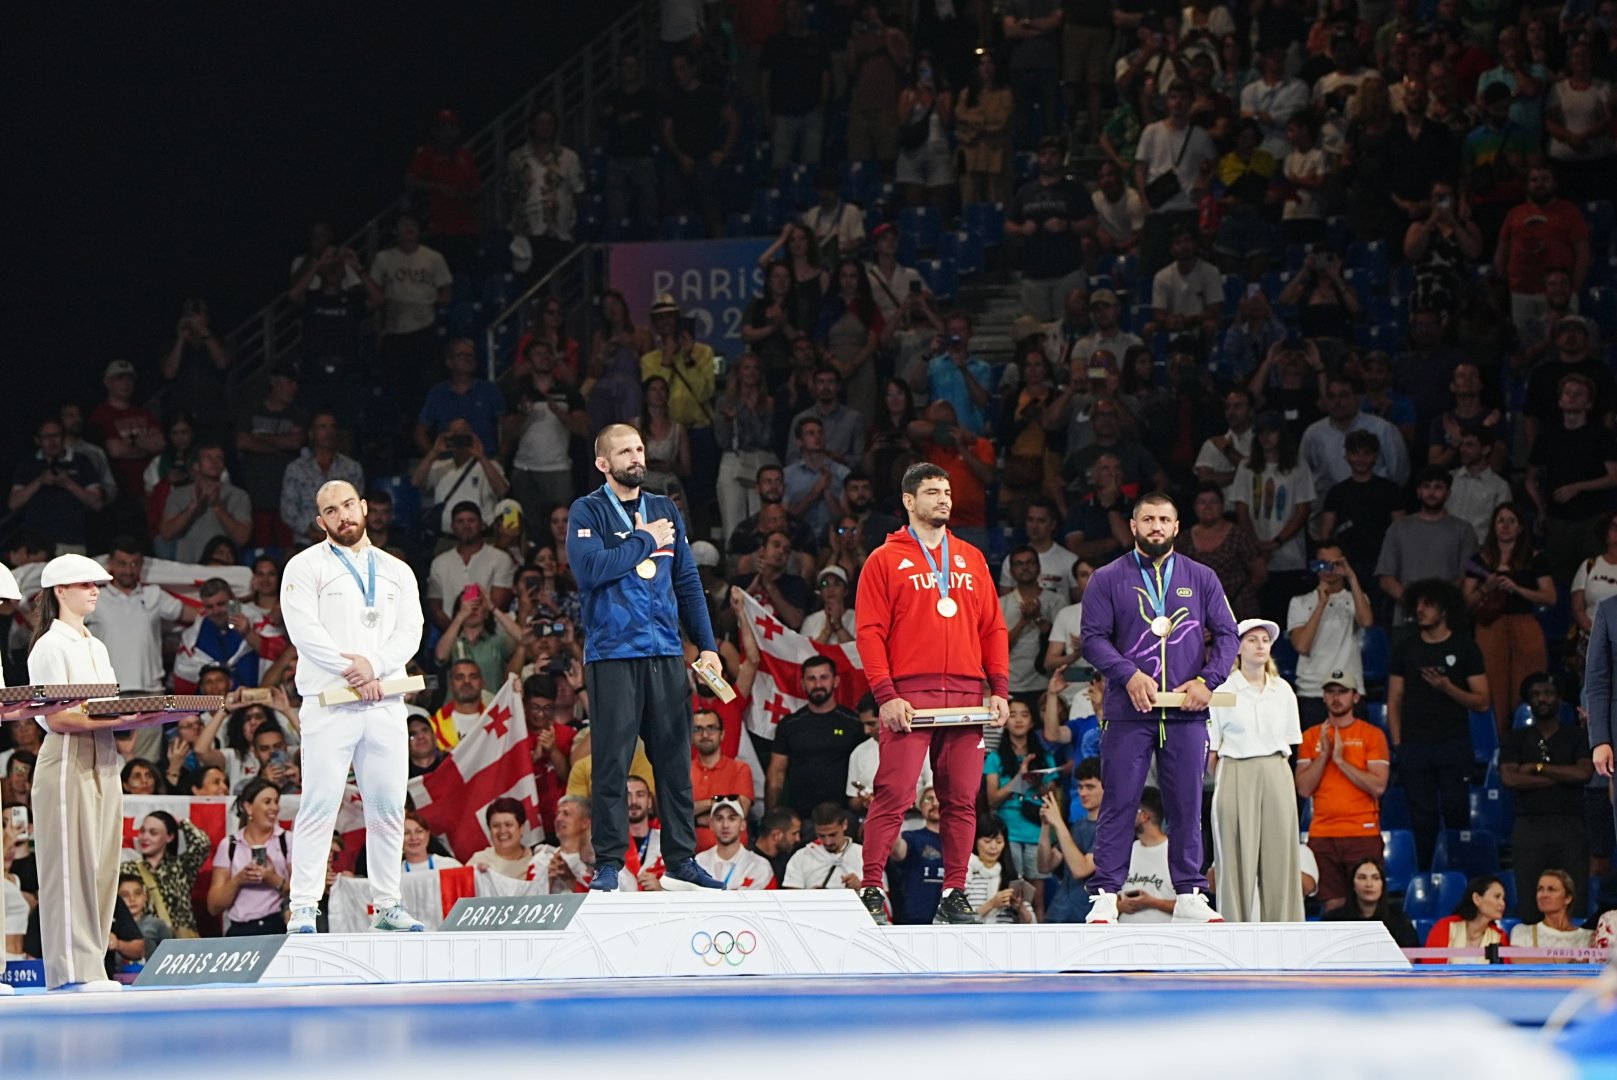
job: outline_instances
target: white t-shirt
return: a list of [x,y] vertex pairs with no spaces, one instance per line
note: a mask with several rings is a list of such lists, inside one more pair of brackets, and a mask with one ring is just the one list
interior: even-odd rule
[[185,610],[178,598],[154,585],[140,585],[130,594],[110,584],[101,589],[96,609],[86,620],[86,624],[105,644],[114,669],[120,672],[121,689],[153,693],[161,691],[165,684],[161,642],[163,623],[176,623]]
[[1209,307],[1221,308],[1224,298],[1223,279],[1216,266],[1209,262],[1198,259],[1188,274],[1182,272],[1176,262],[1171,262],[1156,273],[1152,288],[1152,308],[1166,311],[1168,315],[1199,316]]
[[[1363,631],[1355,619],[1353,598],[1350,590],[1345,587],[1329,597],[1309,653],[1299,654],[1294,683],[1298,696],[1313,698],[1321,697],[1323,683],[1332,673],[1339,671],[1351,676],[1362,685],[1362,656]],[[1289,603],[1285,630],[1289,639],[1292,631],[1306,624],[1318,606],[1319,596],[1316,590],[1293,597]]]
[[[1133,843],[1128,874],[1120,893],[1141,892],[1156,898],[1172,900],[1176,898],[1168,863],[1168,840],[1150,847],[1137,840]],[[1171,913],[1149,908],[1137,912],[1119,915],[1119,922],[1166,923],[1172,921]]]
[[1490,468],[1485,468],[1479,473],[1473,474],[1463,467],[1453,469],[1450,493],[1445,505],[1450,514],[1473,525],[1479,545],[1486,539],[1494,511],[1501,504],[1512,499],[1510,484]]
[[[1042,657],[1042,648],[1037,626],[1029,625],[1009,647],[1009,689],[1016,694],[1042,690],[1046,684],[1046,677],[1039,673],[1037,666]],[[1014,590],[1000,597],[1003,615],[1008,631],[1022,620],[1020,594]],[[1039,621],[1052,623],[1056,614],[1063,605],[1058,597],[1041,589],[1038,595],[1040,609],[1037,617]]]
[[1583,591],[1585,596],[1585,611],[1592,620],[1595,608],[1604,600],[1617,594],[1617,567],[1601,555],[1591,560],[1586,559],[1581,562],[1572,583],[1572,593]]
[[1551,138],[1548,145],[1548,157],[1560,161],[1585,161],[1611,154],[1612,139],[1608,132],[1613,113],[1612,86],[1605,80],[1593,79],[1590,86],[1582,90],[1575,90],[1567,78],[1553,83],[1547,95],[1546,108],[1559,119],[1561,125],[1573,131],[1597,129],[1580,150],[1574,150],[1570,144]]
[[1259,121],[1264,138],[1261,148],[1279,160],[1289,151],[1289,144],[1285,136],[1287,124],[1290,118],[1307,107],[1309,100],[1309,89],[1301,80],[1283,77],[1272,87],[1260,78],[1249,85],[1242,91],[1239,104],[1241,115],[1255,117],[1265,113],[1271,118],[1269,122]]
[[[873,298],[885,321],[889,321],[896,317],[901,303],[909,293],[912,282],[920,283],[923,292],[930,292],[924,280],[916,269],[895,263],[892,279],[885,278],[876,263],[867,263],[866,270]],[[861,221],[860,228],[862,237],[863,226]]]
[[[845,794],[852,797],[872,794],[879,761],[879,741],[875,738],[869,738],[854,748],[849,757]],[[921,771],[917,781],[916,794],[916,805],[925,788],[933,785],[933,775],[929,757],[923,757]]]
[[[1238,469],[1233,484],[1237,503],[1246,503],[1256,537],[1261,540],[1272,540],[1279,535],[1297,505],[1314,502],[1315,497],[1313,479],[1307,467],[1300,463],[1288,472],[1282,472],[1276,463],[1267,464],[1261,475],[1254,475],[1248,464],[1244,463]],[[1298,570],[1305,568],[1304,530],[1300,529],[1270,556],[1268,565],[1271,572]]]
[[435,557],[430,565],[426,597],[442,601],[446,610],[451,609],[455,600],[468,585],[476,584],[486,592],[496,587],[509,588],[513,584],[515,567],[511,557],[501,549],[486,543],[468,560],[464,560],[456,549],[452,548]]
[[[483,466],[472,459],[458,466],[452,457],[445,457],[433,463],[429,470],[427,479],[432,495],[429,505],[444,503],[439,527],[442,535],[452,535],[452,513],[454,506],[464,501],[471,501],[478,505],[485,524],[493,520],[499,497],[488,483],[488,478]],[[506,474],[499,462],[490,460],[495,473],[504,478]],[[463,481],[459,480],[461,471],[469,466],[470,470]]]
[[1180,190],[1174,197],[1150,213],[1164,213],[1195,210],[1191,192],[1198,180],[1203,161],[1215,161],[1217,156],[1216,146],[1204,128],[1192,125],[1176,130],[1169,127],[1167,121],[1163,120],[1146,125],[1136,146],[1135,163],[1145,165],[1147,183],[1172,170],[1177,172]]
[[452,284],[453,277],[442,255],[423,245],[407,255],[396,247],[381,250],[373,259],[370,274],[385,294],[383,333],[387,335],[408,334],[431,327],[434,322],[438,291]]
[[804,889],[841,889],[845,887],[843,879],[846,874],[863,875],[863,854],[861,845],[849,840],[839,854],[833,854],[817,841],[806,844],[790,857],[783,875],[782,887]]
[[[1071,571],[1078,561],[1077,556],[1059,544],[1052,543],[1049,549],[1039,554],[1040,566],[1039,583],[1042,589],[1056,599],[1058,606],[1067,605],[1074,582]],[[1004,589],[1014,586],[1014,580],[1011,574],[1009,556],[1002,562],[998,585]]]
[[819,246],[823,257],[833,242],[840,256],[852,255],[859,250],[865,235],[863,216],[858,207],[840,201],[828,212],[824,212],[817,204],[801,214],[801,223],[808,229]]
[[1126,187],[1122,196],[1115,202],[1109,201],[1099,189],[1093,192],[1091,198],[1100,231],[1118,241],[1125,241],[1142,232],[1147,209],[1137,190],[1131,187]]
[[559,415],[546,402],[534,402],[525,416],[513,460],[514,468],[527,471],[548,472],[565,470],[570,467],[569,444],[571,433]]
[[[1323,150],[1317,147],[1308,151],[1293,150],[1284,157],[1283,174],[1288,181],[1323,178],[1327,171],[1327,161]],[[1307,189],[1294,186],[1295,199],[1284,202],[1282,214],[1284,220],[1318,219],[1324,217],[1323,190]]]
[[720,859],[715,845],[697,853],[695,858],[699,866],[714,878],[722,882],[727,890],[766,890],[773,884],[773,874],[771,866],[767,859],[743,846],[739,847],[734,857],[729,860]]
[[[1341,87],[1352,87],[1355,91],[1354,98],[1358,88],[1373,73],[1363,68],[1352,72],[1342,73],[1333,70],[1316,80],[1311,95],[1313,103],[1317,105]],[[1347,111],[1353,112],[1353,103],[1350,99]]]
[[[811,612],[805,616],[799,632],[804,637],[812,639],[817,638],[826,628],[826,616],[824,610]],[[856,634],[857,624],[854,610],[850,607],[845,609],[841,623],[842,628],[850,635]]]
[[[1049,641],[1058,642],[1064,649],[1070,644],[1069,639],[1081,638],[1082,601],[1060,608],[1053,620]],[[1081,719],[1093,716],[1094,712],[1085,684],[1070,684],[1062,696],[1069,709],[1069,719]],[[1090,669],[1090,664],[1080,656],[1073,664]]]
[[[1209,440],[1203,442],[1193,466],[1195,469],[1208,468],[1215,474],[1230,469],[1231,463],[1227,455]],[[1234,447],[1243,463],[1250,455],[1254,431],[1250,428],[1242,434],[1226,430],[1225,435],[1231,439]],[[1234,504],[1235,486],[1233,481],[1224,488],[1224,495],[1226,503]]]

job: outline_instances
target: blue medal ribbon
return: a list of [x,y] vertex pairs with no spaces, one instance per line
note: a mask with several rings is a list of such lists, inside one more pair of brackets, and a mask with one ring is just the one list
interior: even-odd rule
[[947,529],[943,531],[941,546],[942,566],[941,570],[925,544],[921,541],[912,525],[906,529],[920,548],[928,566],[932,572],[941,599],[947,599],[949,595],[949,573],[950,559],[949,536]]
[[1166,572],[1162,579],[1162,588],[1158,590],[1153,575],[1141,560],[1137,549],[1134,558],[1144,583],[1144,591],[1156,615],[1160,617],[1166,616],[1166,602],[1173,575],[1172,552],[1165,558]]
[[631,537],[636,527],[622,502],[613,490],[609,484],[603,484],[602,489],[606,494],[618,517],[629,531]]
[[376,564],[374,547],[369,551],[368,572],[368,580],[362,580],[357,569],[337,544],[332,544],[330,549],[340,561],[351,576],[361,591],[364,604],[368,608],[374,608],[376,595]]

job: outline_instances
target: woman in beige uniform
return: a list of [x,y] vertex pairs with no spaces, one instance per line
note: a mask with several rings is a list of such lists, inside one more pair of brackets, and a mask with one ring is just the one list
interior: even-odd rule
[[[114,743],[113,727],[129,723],[130,717],[95,719],[78,710],[63,710],[42,718],[47,731],[35,768],[33,801],[36,826],[42,944],[47,989],[69,988],[87,991],[121,990],[121,984],[107,978],[104,961],[115,904],[122,830],[121,762]],[[117,679],[104,645],[87,631],[84,620],[96,607],[100,586],[111,578],[95,561],[80,555],[62,555],[45,565],[28,660],[29,679],[33,684],[115,683]]]

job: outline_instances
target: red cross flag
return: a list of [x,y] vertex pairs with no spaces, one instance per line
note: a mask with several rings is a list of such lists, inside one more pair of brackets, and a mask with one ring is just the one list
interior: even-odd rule
[[540,839],[537,790],[518,680],[513,675],[501,686],[476,725],[461,737],[445,760],[429,774],[409,780],[409,793],[434,835],[445,835],[455,856],[463,861],[490,844],[483,817],[487,806],[497,798],[512,797],[524,805],[528,821],[523,840],[531,845]]
[[746,614],[760,649],[760,666],[753,686],[752,705],[747,715],[747,727],[762,738],[773,739],[779,722],[806,704],[802,688],[800,666],[803,661],[817,654],[831,658],[836,665],[839,677],[837,697],[840,704],[852,710],[869,688],[855,643],[827,644],[817,642],[790,629],[751,595],[745,594]]

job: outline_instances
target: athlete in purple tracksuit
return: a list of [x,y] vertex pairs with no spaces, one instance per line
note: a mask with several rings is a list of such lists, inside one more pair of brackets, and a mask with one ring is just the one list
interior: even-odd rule
[[[1202,781],[1207,755],[1207,703],[1212,688],[1227,679],[1238,648],[1237,624],[1216,574],[1209,568],[1171,550],[1179,525],[1175,508],[1165,495],[1147,495],[1136,504],[1131,522],[1137,548],[1094,572],[1083,596],[1081,645],[1083,657],[1106,677],[1101,763],[1104,794],[1095,839],[1095,871],[1086,884],[1094,902],[1089,922],[1108,922],[1117,919],[1117,894],[1128,873],[1139,801],[1153,752],[1170,835],[1169,869],[1179,901],[1176,916],[1200,922],[1217,917],[1198,894],[1208,886],[1202,871]],[[1183,709],[1139,708],[1159,691],[1185,691],[1191,699]]]

